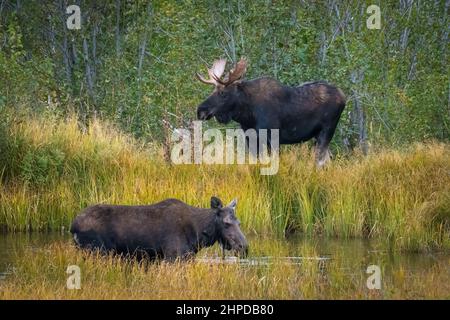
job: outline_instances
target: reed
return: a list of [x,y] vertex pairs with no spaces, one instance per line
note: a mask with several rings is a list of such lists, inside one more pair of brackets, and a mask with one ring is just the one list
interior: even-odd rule
[[[336,257],[324,263],[316,260],[305,260],[298,264],[289,264],[281,259],[269,265],[244,265],[237,263],[219,263],[200,261],[166,263],[162,262],[147,264],[110,255],[103,255],[78,251],[69,241],[61,241],[39,249],[27,249],[16,256],[14,263],[15,267],[0,284],[0,299],[411,299],[428,298],[449,299],[450,275],[448,271],[448,259],[442,260],[431,267],[417,272],[393,265],[391,270],[383,270],[381,290],[369,290],[366,285],[367,275],[361,265],[365,266],[367,261],[354,260],[351,266],[345,265],[347,260]],[[68,265],[77,265],[80,269],[81,290],[69,290],[66,285],[69,276],[66,272]],[[278,245],[260,239],[254,244],[268,255],[282,256]],[[295,250],[299,255],[313,258],[316,254],[313,247],[304,246]],[[214,253],[210,251],[200,253],[210,257]]]
[[26,117],[6,119],[0,127],[0,225],[9,231],[52,230],[67,229],[75,215],[85,206],[96,203],[127,204],[150,204],[173,196],[196,206],[208,206],[210,197],[215,194],[227,201],[238,197],[238,214],[245,232],[258,235],[283,235],[293,232],[310,236],[325,236],[346,238],[361,237],[382,239],[394,250],[450,249],[450,145],[436,142],[420,143],[398,149],[380,148],[366,157],[357,154],[338,155],[334,161],[323,170],[315,169],[311,150],[306,145],[283,148],[281,152],[280,169],[276,176],[260,176],[258,166],[242,165],[172,165],[165,162],[161,145],[148,143],[144,144],[122,133],[106,122],[93,119],[86,128],[81,127],[75,115],[64,119],[53,116]]

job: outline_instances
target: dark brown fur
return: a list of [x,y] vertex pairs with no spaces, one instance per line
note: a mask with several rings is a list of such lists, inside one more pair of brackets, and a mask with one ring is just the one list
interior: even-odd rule
[[207,120],[214,116],[220,123],[226,123],[233,120],[239,123],[242,129],[279,129],[280,144],[294,144],[315,138],[317,149],[317,161],[320,166],[328,159],[328,146],[334,134],[336,127],[346,103],[344,94],[340,89],[323,81],[313,82],[294,87],[283,85],[276,80],[271,78],[264,77],[258,79],[236,82],[226,86],[218,85],[212,94],[197,109],[198,119]]
[[168,199],[152,205],[142,206],[95,205],[87,208],[76,217],[71,226],[71,231],[77,244],[82,248],[97,249],[104,251],[113,251],[120,254],[135,255],[139,257],[158,258],[173,260],[177,258],[188,258],[193,256],[202,248],[210,246],[219,241],[225,249],[247,252],[247,242],[239,227],[239,223],[234,214],[234,205],[223,207],[221,201],[213,196],[211,209],[196,208],[176,199]]

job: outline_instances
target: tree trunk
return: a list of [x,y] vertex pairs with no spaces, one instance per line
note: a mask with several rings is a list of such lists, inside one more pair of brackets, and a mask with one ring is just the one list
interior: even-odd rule
[[150,2],[147,6],[147,16],[146,20],[144,33],[143,36],[142,41],[139,47],[138,66],[138,79],[139,83],[141,81],[142,71],[143,64],[145,55],[148,38],[148,30],[149,28],[152,11],[151,5]]
[[148,38],[148,30],[150,27],[150,22],[152,15],[152,10],[151,3],[148,3],[147,8],[147,14],[144,33],[143,34],[142,42],[139,46],[138,63],[137,73],[138,79],[138,98],[135,113],[132,115],[131,122],[133,122],[136,115],[141,106],[142,92],[141,84],[142,78],[142,71]]
[[368,151],[367,135],[366,124],[366,117],[364,107],[360,100],[359,92],[356,88],[358,83],[362,82],[364,76],[363,72],[353,71],[351,74],[351,81],[354,87],[351,89],[354,102],[354,110],[352,111],[354,115],[354,123],[357,123],[358,129],[358,143],[360,148],[364,155],[367,155]]
[[121,4],[121,0],[116,0],[116,18],[115,37],[115,42],[116,56],[118,56],[119,57],[121,53],[121,44],[120,25],[120,16]]
[[92,81],[94,85],[96,83],[97,73],[97,67],[98,63],[97,56],[97,41],[98,25],[98,21],[95,21],[92,32]]
[[62,31],[63,36],[61,48],[64,66],[66,82],[71,88],[72,82],[72,67],[70,63],[69,55],[68,42],[67,28],[66,23],[66,4],[64,0],[60,0],[59,3],[60,7]]
[[442,40],[441,42],[442,50],[441,48],[442,54],[442,59],[443,71],[445,72],[447,68],[447,58],[448,40],[450,28],[448,25],[447,21],[450,8],[450,0],[446,0],[445,7],[441,26],[446,26],[442,36]]
[[90,96],[94,102],[95,104],[94,89],[94,85],[92,77],[92,71],[90,63],[89,54],[89,50],[87,40],[86,38],[83,38],[83,51],[85,66],[85,73],[88,90],[88,92]]

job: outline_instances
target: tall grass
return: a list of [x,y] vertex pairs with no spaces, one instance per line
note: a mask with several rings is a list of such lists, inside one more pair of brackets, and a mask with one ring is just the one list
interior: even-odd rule
[[439,143],[416,144],[402,150],[380,149],[365,158],[357,153],[339,157],[323,170],[316,170],[310,150],[305,145],[282,149],[279,174],[272,176],[260,176],[258,167],[245,165],[172,165],[165,162],[160,146],[148,144],[144,145],[120,132],[108,123],[92,120],[86,128],[81,128],[75,116],[63,120],[53,117],[24,117],[7,120],[0,128],[0,172],[2,176],[0,188],[0,225],[9,231],[67,229],[73,217],[85,206],[96,203],[131,204],[149,204],[172,196],[197,206],[208,206],[211,195],[218,195],[226,201],[238,197],[238,212],[244,231],[256,234],[284,234],[292,232],[345,238],[354,237],[382,238],[395,250],[450,249],[450,145]]
[[[348,260],[337,257],[324,263],[313,260],[305,260],[298,264],[289,264],[282,260],[274,260],[273,264],[265,265],[246,265],[197,261],[169,263],[158,263],[146,264],[110,255],[105,256],[94,253],[81,252],[65,240],[37,250],[28,249],[16,257],[14,270],[4,280],[0,281],[0,299],[372,299],[388,299],[449,298],[450,287],[450,274],[448,270],[448,259],[444,259],[420,271],[405,269],[401,266],[393,265],[390,270],[382,270],[382,290],[368,290],[366,286],[367,276],[365,272],[367,261],[355,260],[348,266]],[[77,265],[80,269],[81,290],[68,290],[66,286],[68,275],[65,271],[69,265]],[[276,255],[283,254],[278,247],[264,241],[258,241],[266,254]],[[295,251],[304,257],[313,257],[317,255],[312,247],[306,246]]]

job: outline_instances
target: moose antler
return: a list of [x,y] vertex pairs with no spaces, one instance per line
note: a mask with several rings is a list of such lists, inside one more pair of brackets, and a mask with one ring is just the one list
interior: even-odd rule
[[215,60],[212,67],[207,69],[208,71],[209,79],[203,78],[200,74],[196,73],[197,78],[202,82],[208,84],[212,84],[216,86],[220,85],[227,86],[241,79],[246,72],[247,62],[245,58],[241,58],[234,68],[228,73],[224,80],[221,80],[221,77],[225,69],[226,63],[226,59]]
[[215,60],[212,67],[207,69],[209,77],[209,79],[206,79],[202,77],[199,73],[196,73],[197,78],[202,82],[207,84],[211,84],[217,86],[220,82],[217,81],[222,75],[225,69],[226,63],[226,59],[218,59],[220,60]]
[[231,84],[241,79],[244,75],[246,71],[247,63],[246,59],[245,58],[241,58],[239,62],[236,64],[235,68],[230,71],[228,75],[228,79],[226,81],[227,85]]

